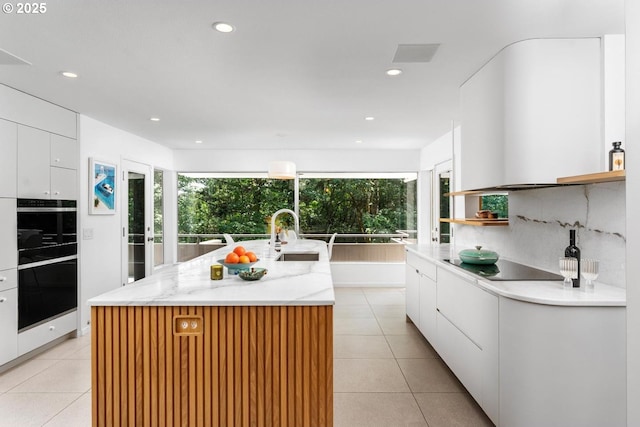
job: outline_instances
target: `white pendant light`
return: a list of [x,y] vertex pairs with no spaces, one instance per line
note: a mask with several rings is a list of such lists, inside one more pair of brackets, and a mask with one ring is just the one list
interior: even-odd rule
[[288,161],[271,161],[269,165],[268,177],[278,179],[294,179],[296,175],[296,168],[295,163]]

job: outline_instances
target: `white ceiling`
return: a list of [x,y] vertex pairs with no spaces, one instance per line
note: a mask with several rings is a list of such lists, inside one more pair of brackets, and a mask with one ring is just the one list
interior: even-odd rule
[[[47,0],[45,15],[0,14],[0,47],[33,65],[0,65],[0,82],[174,149],[242,148],[247,149],[411,149],[422,147],[448,131],[458,118],[458,87],[502,47],[523,39],[541,37],[585,37],[624,33],[624,0],[208,0],[156,1],[94,0]],[[387,77],[398,44],[418,44],[441,43],[431,63],[394,64],[405,72],[399,77]],[[237,28],[232,34],[220,34],[210,27],[214,21],[227,21]],[[74,81],[59,76],[64,69],[80,74]],[[148,120],[155,115],[162,121],[155,123]],[[364,121],[364,116],[375,116],[375,121]]]

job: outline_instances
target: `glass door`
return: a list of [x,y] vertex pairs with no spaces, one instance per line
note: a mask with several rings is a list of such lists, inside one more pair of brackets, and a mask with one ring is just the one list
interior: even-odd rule
[[433,197],[432,234],[432,241],[438,243],[451,243],[451,230],[450,223],[442,220],[452,218],[451,197],[445,195],[451,191],[452,162],[448,161],[444,163],[436,165],[434,172],[434,178],[432,182],[433,187],[432,191]]
[[122,210],[123,236],[123,269],[124,273],[123,284],[128,284],[145,277],[151,273],[152,267],[153,241],[154,237],[150,219],[152,202],[151,179],[151,168],[147,165],[125,160],[123,164],[123,178],[125,182],[123,186],[127,191],[123,192]]

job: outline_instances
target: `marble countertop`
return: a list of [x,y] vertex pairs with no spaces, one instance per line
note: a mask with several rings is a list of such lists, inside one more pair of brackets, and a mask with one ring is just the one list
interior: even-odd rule
[[[323,241],[307,239],[299,239],[295,243],[282,246],[282,253],[302,253],[319,252],[319,261],[277,261],[273,256],[269,257],[268,240],[243,241],[221,248],[192,260],[159,270],[151,276],[90,299],[87,303],[92,306],[134,306],[147,305],[222,306],[333,305],[335,301],[330,267],[326,245]],[[246,281],[224,269],[224,279],[215,281],[210,279],[210,266],[223,257],[236,245],[242,245],[249,251],[255,252],[260,260],[251,267],[265,267],[269,273],[258,281]]]
[[496,281],[480,278],[448,263],[443,259],[458,258],[458,251],[451,245],[407,245],[405,249],[419,256],[434,262],[440,267],[445,268],[450,271],[474,280],[479,287],[497,295],[526,302],[548,305],[573,306],[626,306],[626,289],[601,283],[596,281],[593,292],[586,293],[581,289],[565,289],[560,281]]

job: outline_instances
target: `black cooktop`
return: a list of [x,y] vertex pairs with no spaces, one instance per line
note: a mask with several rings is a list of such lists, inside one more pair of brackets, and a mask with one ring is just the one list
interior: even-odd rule
[[497,281],[563,281],[563,276],[538,269],[506,260],[498,260],[496,264],[488,265],[480,265],[464,263],[459,259],[445,259],[444,261],[448,262],[456,266],[488,280]]

